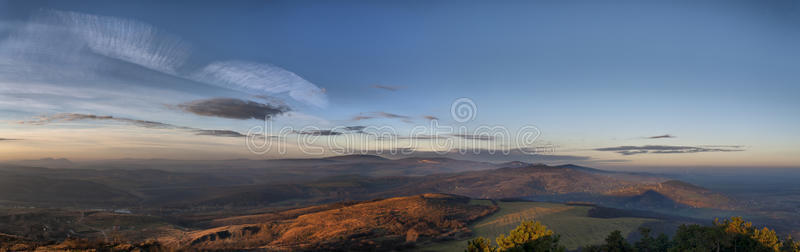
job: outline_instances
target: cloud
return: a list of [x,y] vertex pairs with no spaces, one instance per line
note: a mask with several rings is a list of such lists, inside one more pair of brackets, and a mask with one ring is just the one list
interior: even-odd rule
[[243,120],[248,119],[253,119],[266,120],[289,111],[290,107],[283,105],[277,105],[277,106],[250,101],[246,101],[232,98],[213,98],[211,99],[197,100],[177,105],[176,107],[181,110],[199,115]]
[[245,92],[266,93],[271,94],[288,93],[290,97],[296,100],[319,107],[325,107],[328,103],[325,90],[317,86],[294,73],[277,66],[267,64],[242,61],[226,61],[224,62],[214,62],[206,66],[202,69],[191,75],[192,79],[202,82],[229,88]]
[[195,134],[198,135],[211,136],[232,137],[244,137],[247,135],[244,135],[238,132],[229,130],[195,130]]
[[496,139],[493,137],[495,136],[487,135],[482,135],[464,134],[452,134],[451,136],[469,140],[483,140],[487,141]]
[[410,122],[411,117],[408,116],[391,113],[385,112],[370,112],[368,113],[363,113],[359,115],[352,118],[353,121],[357,121],[370,119],[377,118],[401,119],[402,119],[406,122]]
[[306,131],[294,131],[295,134],[307,135],[322,136],[333,136],[342,135],[343,133],[331,130],[308,130]]
[[435,116],[427,115],[422,117],[425,119],[430,120],[439,120],[439,118]]
[[[191,45],[174,35],[162,31],[151,25],[129,19],[101,16],[72,12],[46,10],[37,13],[28,21],[9,25],[9,32],[0,43],[0,80],[12,81],[17,85],[25,85],[20,83],[42,83],[60,86],[89,86],[95,88],[114,90],[114,85],[149,87],[160,91],[169,90],[178,90],[189,93],[215,86],[256,95],[287,93],[294,100],[323,108],[327,103],[325,91],[294,73],[280,67],[264,63],[240,61],[195,62],[186,64],[192,53]],[[164,95],[160,92],[146,92],[147,96]],[[153,83],[171,83],[163,85]]]
[[260,99],[264,101],[269,104],[278,105],[283,105],[288,106],[284,100],[279,98],[274,97],[265,95],[254,95],[251,97],[255,98]]
[[356,116],[352,118],[353,121],[357,121],[371,119],[375,117],[371,116],[359,115],[360,116]]
[[364,133],[364,129],[368,127],[365,126],[348,126],[343,128],[345,129],[345,130],[358,133]]
[[20,140],[22,139],[18,139],[4,138],[0,138],[0,141],[15,141]]
[[390,113],[384,112],[379,112],[376,114],[382,117],[389,118],[393,118],[408,119],[409,117],[407,116]]
[[42,14],[42,19],[51,20],[56,24],[63,24],[70,31],[84,41],[89,49],[98,54],[128,62],[166,73],[175,73],[177,68],[181,66],[189,55],[191,50],[189,45],[175,36],[162,32],[150,25],[132,20],[117,18],[92,15],[73,12],[47,11]]
[[653,139],[670,138],[675,138],[677,137],[669,134],[663,134],[665,135],[660,135],[647,137],[645,137],[649,139]]
[[48,124],[53,122],[62,121],[94,120],[100,120],[113,121],[131,124],[147,128],[174,128],[189,129],[187,128],[159,122],[126,118],[122,118],[104,115],[85,114],[73,113],[62,113],[50,116],[40,116],[36,117],[31,121],[24,121],[19,123],[26,124],[41,125]]
[[334,124],[331,121],[317,116],[306,114],[294,111],[290,111],[282,114],[276,117],[275,120],[279,120],[283,122],[288,125],[294,125],[298,127],[302,127],[310,125],[316,125],[321,127],[326,126],[330,126]]
[[[48,69],[48,71],[68,69],[109,69],[104,63],[111,59],[129,63],[156,71],[174,75],[190,55],[191,47],[176,36],[162,32],[151,25],[133,20],[72,12],[45,10],[36,12],[31,18],[29,22],[17,24],[0,46],[4,57],[13,58],[23,64],[16,69],[28,72],[36,69],[26,69],[26,64],[54,66],[59,69]],[[72,65],[63,63],[77,63]]]
[[740,145],[700,145],[701,147],[718,148],[743,148],[746,146]]
[[146,128],[165,129],[170,129],[181,130],[191,132],[197,135],[208,136],[237,137],[242,137],[246,136],[238,132],[227,130],[211,130],[194,128],[192,127],[180,126],[159,122],[119,117],[104,115],[82,114],[76,113],[63,113],[50,116],[39,116],[30,121],[21,121],[20,124],[43,125],[56,122],[64,122],[84,120],[110,121],[128,124]]
[[740,147],[712,147],[690,146],[678,146],[656,145],[646,145],[644,146],[624,146],[600,148],[593,149],[597,151],[606,151],[615,152],[624,155],[651,154],[672,154],[689,153],[712,152],[728,152],[745,151]]
[[378,135],[376,136],[376,140],[428,140],[441,139],[445,139],[449,137],[445,136],[427,135],[422,134],[420,135],[403,136],[397,135]]
[[405,87],[395,86],[381,85],[377,84],[370,86],[373,88],[382,89],[390,91],[396,91],[401,89]]

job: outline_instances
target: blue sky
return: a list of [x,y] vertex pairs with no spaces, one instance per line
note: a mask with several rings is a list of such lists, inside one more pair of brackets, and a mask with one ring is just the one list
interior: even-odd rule
[[[436,116],[442,124],[457,126],[501,125],[513,130],[532,124],[542,131],[537,143],[558,146],[551,155],[586,157],[580,161],[600,166],[695,165],[741,165],[800,166],[799,74],[800,6],[790,1],[635,1],[586,2],[536,1],[515,2],[303,1],[162,3],[158,2],[132,2],[0,1],[0,94],[6,102],[0,102],[0,138],[18,140],[0,142],[0,147],[10,151],[0,159],[36,158],[50,156],[83,159],[132,157],[221,158],[275,158],[283,155],[253,155],[239,140],[152,129],[130,121],[63,117],[35,125],[24,123],[69,113],[151,121],[197,130],[220,129],[243,133],[263,120],[203,115],[179,105],[216,98],[229,98],[276,106],[281,103],[292,110],[267,120],[277,126],[318,127],[388,125],[404,131],[429,122],[423,116]],[[476,120],[462,124],[450,120],[450,104],[459,97],[469,97],[477,106]],[[98,155],[79,154],[66,148],[87,140],[106,143]],[[352,120],[358,115],[376,116],[383,112],[407,117]],[[635,152],[597,150],[622,146]],[[644,146],[661,146],[675,153],[656,153],[658,148]],[[736,146],[723,151],[711,146]],[[672,137],[647,138],[667,134]],[[266,101],[255,96],[270,96]],[[58,142],[50,134],[59,134]]]

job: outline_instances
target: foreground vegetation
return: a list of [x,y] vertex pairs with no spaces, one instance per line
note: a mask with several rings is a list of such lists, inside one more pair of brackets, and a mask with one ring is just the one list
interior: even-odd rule
[[[631,245],[618,230],[610,233],[605,240],[605,244],[585,246],[581,251],[596,252],[627,252],[640,251],[644,252],[727,251],[800,252],[800,242],[796,242],[790,237],[779,239],[774,230],[764,227],[759,229],[753,226],[751,222],[747,222],[740,217],[734,217],[721,221],[715,220],[711,226],[702,226],[697,224],[687,225],[681,225],[671,240],[663,233],[656,237],[652,237],[648,228],[639,228],[643,238]],[[489,239],[481,237],[468,241],[466,252],[498,252],[535,251],[566,251],[565,247],[559,243],[560,236],[539,222],[531,221],[523,221],[520,225],[510,231],[508,235],[500,235],[495,239],[497,246],[493,245]]]

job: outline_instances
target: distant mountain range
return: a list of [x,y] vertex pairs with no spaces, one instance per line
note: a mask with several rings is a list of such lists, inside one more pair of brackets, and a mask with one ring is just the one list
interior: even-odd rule
[[[671,220],[665,225],[674,228],[675,223],[687,221],[685,217],[671,217],[672,210],[697,208],[732,209],[737,204],[719,193],[681,181],[650,174],[607,171],[574,165],[551,166],[521,162],[491,163],[439,158],[414,158],[390,159],[366,154],[314,159],[195,161],[126,159],[87,163],[75,163],[56,159],[28,164],[72,164],[68,167],[51,168],[26,166],[21,163],[0,165],[0,205],[14,209],[8,214],[0,213],[0,221],[7,220],[7,225],[0,225],[0,232],[36,241],[49,237],[71,236],[101,238],[112,232],[140,238],[156,238],[174,248],[197,249],[228,249],[259,248],[273,250],[319,249],[354,250],[366,249],[391,250],[450,239],[462,239],[471,234],[468,224],[497,210],[498,201],[530,200],[566,203],[588,206],[600,205],[608,208],[594,207],[588,214],[600,216],[624,216]],[[136,228],[157,227],[158,233],[148,234]],[[485,199],[491,204],[473,203],[477,199]],[[587,214],[571,213],[578,219]],[[118,223],[126,223],[123,231]],[[41,229],[44,222],[50,229]]]
[[[498,164],[442,158],[406,158],[394,160],[370,155],[352,155],[317,159],[195,161],[126,159],[91,163],[68,169],[35,168],[16,165],[0,165],[0,178],[5,181],[0,199],[7,202],[54,204],[68,201],[72,204],[109,202],[119,205],[142,205],[183,207],[190,206],[223,207],[227,205],[241,207],[262,207],[322,203],[346,200],[357,200],[428,193],[444,193],[479,198],[523,198],[553,201],[583,201],[599,203],[612,203],[646,208],[648,204],[679,207],[730,208],[733,203],[724,196],[694,185],[654,175],[606,171],[574,165],[551,166],[518,162],[511,162]],[[62,164],[69,161],[45,160]],[[80,193],[82,189],[93,193]]]

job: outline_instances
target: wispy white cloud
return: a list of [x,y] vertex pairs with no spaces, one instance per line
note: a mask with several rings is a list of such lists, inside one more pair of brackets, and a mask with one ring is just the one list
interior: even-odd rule
[[274,65],[240,61],[228,61],[224,62],[214,62],[192,75],[195,80],[212,84],[226,87],[245,92],[265,93],[270,94],[288,93],[290,97],[296,100],[319,107],[323,107],[327,106],[328,101],[324,90],[294,73]]
[[323,118],[303,113],[294,111],[290,112],[287,112],[277,116],[275,118],[276,121],[284,121],[290,125],[301,126],[307,126],[311,125],[322,126],[330,126],[334,124],[332,122]]
[[[34,83],[67,89],[78,88],[101,90],[117,90],[143,87],[152,89],[179,91],[203,96],[202,90],[219,87],[252,95],[279,94],[286,93],[296,101],[322,107],[328,103],[324,90],[288,70],[267,64],[237,61],[212,63],[203,68],[193,69],[185,64],[191,55],[191,45],[176,36],[159,30],[151,25],[133,20],[70,12],[48,10],[39,12],[26,22],[3,23],[2,27],[9,34],[0,43],[0,79],[2,88],[30,89],[25,86]],[[27,92],[25,99],[41,99],[43,103],[52,105],[52,102],[43,101],[49,97],[33,92]],[[149,91],[143,94],[127,94],[150,100],[160,92]],[[109,99],[95,99],[96,103],[116,102]],[[64,98],[53,100],[63,103],[63,99],[72,99],[63,95],[55,94]],[[84,94],[80,99],[87,99]]]
[[162,32],[150,25],[141,22],[125,19],[92,15],[72,12],[48,11],[42,14],[41,20],[52,21],[53,25],[64,25],[71,32],[83,41],[90,50],[98,54],[139,65],[147,68],[168,73],[174,73],[184,62],[189,55],[191,50],[189,45],[175,36]]

